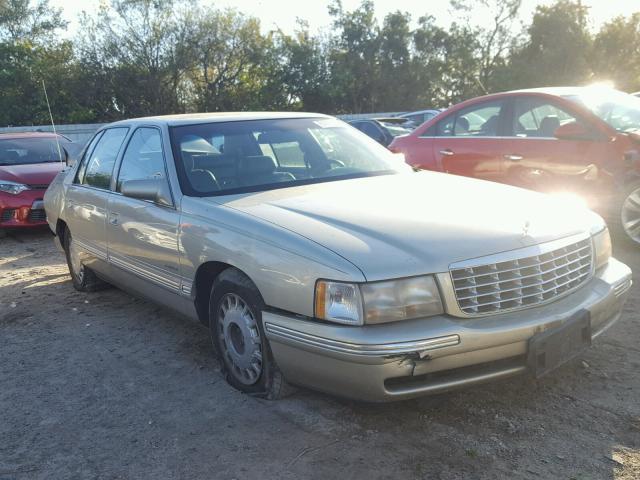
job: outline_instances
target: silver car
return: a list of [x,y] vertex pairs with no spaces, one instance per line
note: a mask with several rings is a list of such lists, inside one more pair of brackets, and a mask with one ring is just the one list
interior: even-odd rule
[[150,299],[209,326],[213,345],[229,383],[243,392],[275,399],[289,384],[302,385],[345,397],[374,401],[403,399],[527,372],[539,377],[578,355],[618,319],[631,284],[630,268],[611,257],[610,237],[601,217],[569,201],[503,185],[431,172],[416,172],[370,138],[332,117],[313,114],[265,113],[261,114],[208,114],[147,118],[118,122],[104,127],[92,138],[78,162],[56,178],[44,197],[48,221],[66,254],[74,286],[83,292],[99,288],[105,281]]

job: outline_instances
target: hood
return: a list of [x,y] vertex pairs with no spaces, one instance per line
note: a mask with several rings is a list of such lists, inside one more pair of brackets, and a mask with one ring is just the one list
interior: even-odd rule
[[369,281],[448,271],[450,263],[533,245],[584,232],[604,223],[601,218],[584,208],[538,193],[500,184],[433,172],[420,172],[338,181],[223,197],[213,197],[208,200],[239,210],[300,234],[328,248],[357,266]]
[[48,163],[14,165],[0,165],[0,180],[10,181],[30,185],[49,185],[54,178],[62,169],[66,167],[66,164],[61,162],[50,162]]

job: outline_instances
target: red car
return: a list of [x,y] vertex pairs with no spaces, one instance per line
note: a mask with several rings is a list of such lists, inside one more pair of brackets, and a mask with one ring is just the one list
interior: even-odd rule
[[579,194],[590,207],[605,216],[635,242],[640,244],[640,99],[619,91],[597,87],[559,87],[516,91],[496,94],[466,101],[448,109],[416,129],[409,135],[397,138],[388,146],[394,152],[403,153],[407,162],[414,167],[485,179],[550,193]]
[[43,202],[44,193],[53,179],[66,165],[66,161],[75,144],[65,137],[48,133],[22,133],[18,134],[0,134],[0,237],[5,229],[31,227],[46,225],[46,220]]

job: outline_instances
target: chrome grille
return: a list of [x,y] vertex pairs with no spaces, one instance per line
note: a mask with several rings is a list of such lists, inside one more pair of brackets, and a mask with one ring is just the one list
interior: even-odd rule
[[35,209],[29,211],[28,218],[29,222],[41,222],[46,220],[46,214],[45,210],[41,209]]
[[570,244],[531,256],[526,256],[505,261],[451,269],[450,273],[458,305],[463,313],[474,316],[524,308],[547,302],[576,288],[589,279],[592,273],[592,246],[590,237]]

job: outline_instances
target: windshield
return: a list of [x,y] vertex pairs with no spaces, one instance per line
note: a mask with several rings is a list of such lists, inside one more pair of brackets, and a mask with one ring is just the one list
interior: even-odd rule
[[191,196],[207,196],[263,190],[358,177],[397,173],[411,170],[402,159],[341,121],[329,118],[302,118],[228,122],[222,122],[176,127],[171,128],[172,145],[183,191]]
[[[51,138],[18,138],[10,139],[0,140],[0,164],[5,166],[10,165],[33,164],[55,162],[60,162],[61,160],[57,145],[55,139]],[[62,161],[64,161],[64,151],[62,151]]]
[[590,110],[597,116],[619,132],[629,132],[640,130],[640,98],[615,90],[594,87],[592,88],[585,88],[579,95],[569,95],[565,97],[586,107]]

